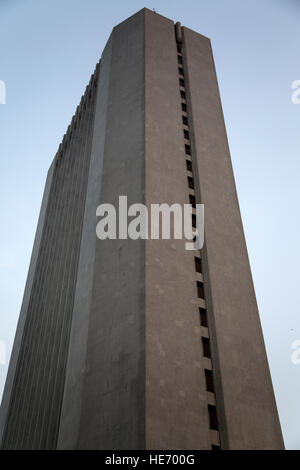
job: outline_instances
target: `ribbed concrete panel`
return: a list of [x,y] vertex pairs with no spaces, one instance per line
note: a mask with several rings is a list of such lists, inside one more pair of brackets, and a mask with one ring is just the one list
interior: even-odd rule
[[39,252],[35,268],[33,284],[27,308],[26,318],[10,402],[3,442],[3,448],[29,449],[34,448],[50,449],[56,447],[61,405],[65,376],[65,371],[78,258],[90,156],[94,114],[95,90],[93,79],[82,101],[82,105],[65,136],[53,166],[53,182],[51,187]]
[[208,265],[213,319],[215,330],[215,336],[212,344],[219,359],[220,367],[218,380],[221,381],[228,436],[228,445],[230,449],[283,449],[283,443],[267,360],[250,269],[235,186],[224,122],[210,43],[208,39],[184,27],[184,42],[190,105],[192,112],[193,141],[195,147],[198,169],[200,197],[205,206],[205,252]]
[[[114,29],[88,86],[49,171],[21,313],[1,408],[0,423],[1,447],[7,449],[208,449],[217,447],[235,449],[275,449],[283,447],[282,439],[258,314],[235,187],[219,94],[209,40],[177,24],[175,33],[174,22],[144,8]],[[205,247],[197,252],[185,250],[185,240],[128,240],[124,237],[100,241],[96,236],[97,205],[110,202],[117,209],[121,195],[128,196],[128,205],[145,202],[150,212],[151,204],[189,204],[191,200],[205,204]]]
[[0,444],[2,441],[6,422],[8,418],[9,405],[15,377],[16,369],[20,352],[23,333],[27,317],[28,305],[30,299],[37,261],[40,250],[42,235],[43,233],[49,198],[53,177],[54,164],[52,164],[48,172],[38,223],[30,264],[23,300],[19,319],[12,352],[5,387],[3,394],[0,410]]

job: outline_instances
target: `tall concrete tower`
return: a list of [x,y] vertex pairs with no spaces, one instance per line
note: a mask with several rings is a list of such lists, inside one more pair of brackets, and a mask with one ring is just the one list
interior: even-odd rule
[[[2,449],[282,449],[283,444],[246,248],[210,42],[207,38],[146,8],[114,28],[48,173],[28,277],[2,404],[0,425]],[[119,195],[126,195],[129,203],[205,204],[205,243],[202,251],[186,251],[184,240],[116,239],[99,240],[96,236],[96,207],[102,203],[118,204]]]

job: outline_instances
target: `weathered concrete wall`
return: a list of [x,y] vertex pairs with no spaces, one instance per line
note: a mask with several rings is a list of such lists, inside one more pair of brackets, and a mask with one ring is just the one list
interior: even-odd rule
[[[89,448],[106,449],[137,449],[145,447],[145,246],[145,241],[121,240],[96,240],[87,347],[81,403],[80,424],[77,447],[83,449]],[[108,93],[106,111],[103,102],[97,101],[97,112],[106,114],[105,137],[101,187],[98,203],[113,203],[117,208],[119,195],[128,195],[128,205],[138,202],[144,202],[144,22],[143,11],[117,26],[112,33],[110,50],[104,58],[101,67],[110,67],[104,73],[109,74],[109,85],[103,93]],[[90,206],[91,217],[95,217],[96,207]],[[101,126],[100,133],[105,130]],[[97,158],[101,159],[100,151]]]
[[219,361],[217,382],[222,386],[222,390],[228,436],[228,445],[230,449],[283,449],[283,443],[267,360],[247,253],[224,122],[210,43],[208,39],[184,27],[184,38],[187,76],[191,111],[191,122],[193,130],[193,141],[199,181],[198,187],[199,197],[205,206],[205,256],[209,271],[209,280],[211,296],[214,333],[211,342]]

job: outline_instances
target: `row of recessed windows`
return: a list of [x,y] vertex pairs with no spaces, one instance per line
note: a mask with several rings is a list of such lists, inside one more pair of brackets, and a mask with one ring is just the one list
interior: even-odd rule
[[[182,46],[177,43],[178,61],[179,84],[181,88],[185,87],[182,53]],[[214,430],[218,430],[218,423],[216,406],[209,404],[208,409],[210,429]],[[207,391],[214,394],[215,390],[212,370],[205,368],[204,371]],[[211,350],[209,338],[202,336],[201,339],[202,342],[203,356],[207,358],[211,359]],[[200,322],[201,326],[208,328],[207,313],[205,308],[199,307]],[[196,281],[198,299],[205,299],[204,284],[202,281]],[[202,273],[202,259],[196,256],[194,258],[196,273]],[[194,180],[192,176],[187,176],[188,186],[189,188],[194,190]],[[196,206],[196,200],[194,194],[189,194],[189,201],[194,209]],[[186,159],[186,167],[188,172],[192,173],[193,171],[192,162],[188,159]],[[185,154],[190,157],[191,155],[191,147],[189,143],[185,143]],[[184,126],[188,127],[189,124],[187,115],[182,114],[182,121]],[[184,139],[189,140],[190,138],[189,130],[184,128],[183,131]],[[187,106],[185,102],[181,102],[181,108],[183,113],[187,113]],[[183,100],[187,99],[185,90],[180,89],[180,95]],[[196,226],[196,215],[192,213],[192,225],[194,229]],[[215,445],[211,445],[212,450],[219,450],[221,446]]]

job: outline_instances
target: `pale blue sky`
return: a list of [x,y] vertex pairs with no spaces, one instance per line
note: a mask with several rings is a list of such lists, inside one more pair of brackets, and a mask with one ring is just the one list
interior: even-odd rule
[[[299,277],[300,255],[299,241],[300,163],[300,106],[291,103],[291,82],[300,78],[299,47],[300,0],[196,0],[132,1],[114,0],[107,2],[96,0],[0,0],[0,80],[6,81],[7,103],[0,108],[0,340],[5,340],[10,353],[21,303],[47,170],[111,31],[114,26],[143,7],[154,8],[160,13],[211,38],[247,243],[273,381],[286,447],[300,449],[299,421],[300,366],[291,363],[291,342],[300,338]],[[3,388],[7,367],[0,364],[0,396]]]

